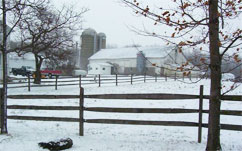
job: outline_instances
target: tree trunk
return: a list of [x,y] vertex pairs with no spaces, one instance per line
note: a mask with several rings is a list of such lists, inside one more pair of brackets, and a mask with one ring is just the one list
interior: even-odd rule
[[7,32],[6,17],[6,13],[5,0],[2,0],[2,18],[3,16],[2,24],[3,34],[2,41],[2,45],[3,67],[3,101],[2,99],[3,112],[1,113],[5,114],[2,116],[3,118],[1,122],[1,133],[4,134],[8,133],[7,128],[7,51],[6,53],[7,45]]
[[35,74],[34,83],[37,84],[41,84],[41,74],[40,70],[43,60],[44,59],[40,58],[36,55],[35,56],[36,69]]
[[209,0],[209,32],[210,48],[209,46],[210,52],[210,58],[211,80],[210,92],[209,107],[209,113],[208,128],[208,132],[207,145],[206,150],[213,151],[221,150],[220,139],[220,111],[221,101],[220,103],[221,95],[221,57],[219,51],[219,46],[220,48],[219,42],[219,30],[218,9],[218,0]]

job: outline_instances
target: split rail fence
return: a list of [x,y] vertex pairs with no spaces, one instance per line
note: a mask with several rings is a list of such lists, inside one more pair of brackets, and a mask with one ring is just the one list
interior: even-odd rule
[[80,87],[84,85],[96,85],[99,87],[106,84],[113,84],[117,86],[120,84],[132,84],[130,85],[140,82],[149,82],[154,81],[152,82],[164,81],[168,81],[168,79],[177,80],[183,80],[183,82],[185,78],[187,78],[191,79],[191,75],[190,77],[184,77],[184,76],[179,79],[176,75],[173,77],[167,77],[166,75],[162,77],[156,75],[152,76],[144,75],[94,75],[89,75],[85,77],[80,76],[78,77],[66,77],[52,76],[56,78],[51,79],[47,79],[45,78],[41,80],[41,84],[35,84],[33,83],[33,79],[29,75],[28,78],[20,78],[13,80],[16,82],[9,82],[8,84],[8,88],[20,88],[27,87],[30,92],[32,87],[52,87],[56,90],[61,86],[66,86],[77,85]]
[[[84,135],[84,123],[90,123],[113,124],[119,124],[142,125],[148,125],[171,126],[179,126],[198,127],[198,142],[201,143],[202,133],[202,127],[208,128],[208,123],[203,123],[202,119],[203,113],[208,113],[209,111],[203,109],[203,99],[209,99],[209,96],[203,94],[203,86],[200,86],[200,91],[199,95],[172,94],[108,94],[88,95],[84,95],[84,89],[80,87],[80,95],[9,95],[8,98],[13,99],[65,99],[69,98],[74,99],[79,99],[79,106],[44,106],[22,105],[8,105],[6,109],[12,109],[35,110],[74,110],[79,111],[79,118],[55,117],[47,117],[25,116],[7,116],[8,119],[21,120],[51,121],[74,122],[79,122],[79,135],[82,136]],[[87,107],[83,106],[85,98],[106,99],[123,99],[127,100],[132,99],[158,100],[173,100],[192,99],[199,100],[199,105],[198,109],[169,108],[129,108],[91,107]],[[108,119],[84,119],[84,111],[100,112],[123,113],[158,113],[171,114],[194,113],[198,113],[198,121],[193,122],[179,121],[156,121],[134,120]],[[221,129],[227,130],[242,131],[242,125],[221,124]],[[221,110],[221,115],[242,116],[242,110]],[[221,97],[223,101],[242,101],[242,96],[236,95],[229,95]],[[2,115],[0,119],[3,119]]]

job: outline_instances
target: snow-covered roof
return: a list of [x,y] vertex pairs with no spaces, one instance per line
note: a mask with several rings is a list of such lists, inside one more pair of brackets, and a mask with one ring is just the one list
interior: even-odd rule
[[151,46],[147,47],[132,47],[124,48],[106,49],[102,49],[90,57],[89,60],[96,59],[116,59],[133,58],[137,58],[137,53],[140,51],[142,51],[147,58],[161,58],[167,56],[169,52],[170,52],[175,49],[175,46],[162,46],[164,47],[158,46]]

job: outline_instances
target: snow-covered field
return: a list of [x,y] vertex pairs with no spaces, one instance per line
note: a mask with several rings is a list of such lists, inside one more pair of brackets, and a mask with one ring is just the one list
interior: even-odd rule
[[[74,144],[70,151],[175,151],[196,151],[205,150],[206,146],[207,132],[207,128],[203,128],[202,135],[202,143],[197,143],[197,132],[198,128],[194,127],[178,127],[156,126],[113,125],[105,124],[84,124],[84,136],[79,136],[79,127],[78,123],[64,122],[48,122],[32,121],[8,120],[8,135],[0,135],[0,151],[45,151],[37,146],[39,142],[55,140],[68,137],[72,139]],[[138,83],[131,85],[127,83],[116,86],[113,84],[99,86],[97,85],[84,85],[85,94],[98,94],[121,93],[165,93],[188,94],[199,94],[199,86],[204,84],[204,94],[209,94],[209,80],[204,80],[192,84],[188,84],[172,80],[168,80],[167,82],[163,81],[156,82],[152,81],[144,83]],[[198,109],[198,100],[117,100],[85,99],[85,106],[92,107],[134,107],[140,108],[144,107],[149,108],[181,108]],[[84,119],[105,118],[144,120],[179,121],[185,121],[198,122],[198,114],[140,114],[84,112]],[[8,95],[23,94],[79,94],[79,90],[78,85],[72,86],[58,87],[58,91],[53,87],[36,87],[32,88],[30,93],[27,88],[9,89]],[[221,144],[224,151],[242,151],[242,132],[235,131],[221,130]],[[8,99],[8,105],[33,105],[74,106],[79,104],[78,99],[46,100],[42,99],[36,100],[18,100]],[[47,111],[41,110],[37,111],[29,110],[8,110],[8,115],[45,116],[68,117],[78,117],[78,111]],[[242,116],[221,116],[221,123],[242,125]],[[238,110],[242,110],[242,102],[230,102],[222,101],[222,109]],[[242,95],[242,85],[228,94]],[[204,99],[204,109],[208,109],[208,101]],[[203,121],[207,122],[208,114],[203,114]],[[229,81],[224,84],[229,88],[231,84]]]

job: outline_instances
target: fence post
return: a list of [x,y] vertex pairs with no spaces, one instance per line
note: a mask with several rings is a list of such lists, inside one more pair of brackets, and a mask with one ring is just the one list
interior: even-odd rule
[[133,74],[131,74],[131,86],[133,82]]
[[58,76],[56,75],[55,88],[56,91],[57,89]]
[[167,75],[165,73],[165,81],[167,81]]
[[30,91],[30,74],[28,74],[28,91]]
[[175,71],[174,80],[176,81],[177,76]]
[[155,74],[155,82],[157,82],[157,74]]
[[146,81],[146,74],[144,74],[144,84]]
[[118,75],[116,73],[116,86],[118,86]]
[[82,79],[80,74],[79,81],[79,88],[81,88],[81,79]]
[[199,104],[199,119],[198,123],[199,121],[198,130],[198,143],[201,143],[202,135],[202,120],[203,106],[203,85],[200,85],[200,89]]
[[3,88],[0,88],[0,122],[1,134],[5,134],[9,133],[7,131],[7,104],[5,104],[4,99],[4,97]]
[[101,77],[99,73],[99,87],[101,87]]
[[80,98],[79,102],[80,100],[79,105],[80,109],[79,110],[79,134],[80,136],[84,136],[84,120],[83,116],[84,110],[83,112],[84,108],[83,106],[84,102],[84,90],[81,86],[80,91]]

